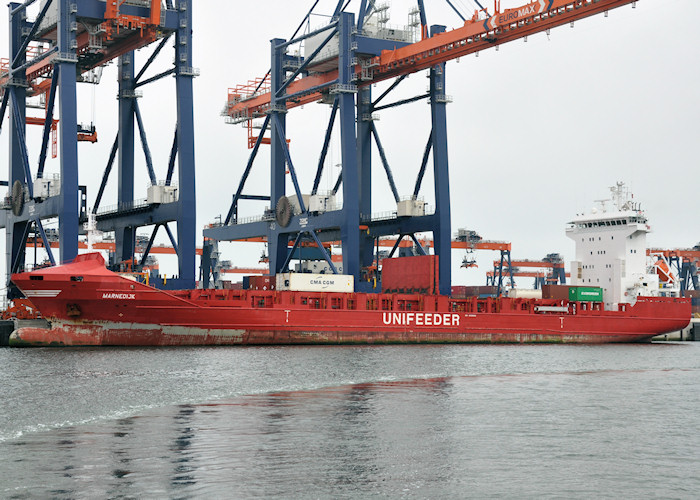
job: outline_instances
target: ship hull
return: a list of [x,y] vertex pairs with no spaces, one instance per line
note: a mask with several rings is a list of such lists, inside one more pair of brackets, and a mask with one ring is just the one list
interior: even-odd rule
[[690,321],[690,302],[686,299],[640,298],[635,305],[614,312],[599,310],[600,304],[532,299],[456,299],[435,295],[384,294],[213,290],[169,292],[154,289],[106,270],[100,257],[80,256],[75,263],[39,271],[13,275],[13,280],[51,323],[51,328],[26,327],[17,330],[10,336],[10,346],[141,346],[351,344],[472,343],[598,343],[647,341],[656,335],[682,329]]
[[95,324],[87,325],[58,323],[49,328],[24,327],[11,334],[9,344],[16,347],[67,346],[193,346],[216,345],[328,345],[357,344],[434,344],[483,343],[487,344],[526,343],[581,343],[590,344],[646,342],[659,333],[621,333],[607,332],[547,331],[537,327],[530,330],[520,329],[509,332],[502,329],[491,331],[470,331],[449,333],[432,331],[414,331],[398,332],[364,331],[360,332],[346,331],[323,332],[315,331],[255,330],[231,330],[200,328],[164,327],[157,325],[127,324]]

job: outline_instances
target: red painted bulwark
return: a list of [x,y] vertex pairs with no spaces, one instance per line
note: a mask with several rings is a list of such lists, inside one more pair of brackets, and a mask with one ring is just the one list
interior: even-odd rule
[[[377,294],[302,292],[265,290],[215,290],[161,291],[106,270],[100,254],[86,254],[78,257],[74,263],[11,276],[14,282],[52,324],[52,329],[20,328],[10,338],[11,345],[192,345],[402,343],[513,343],[536,342],[593,343],[645,341],[658,334],[683,329],[690,320],[690,299],[641,298],[623,311],[597,311],[592,304],[561,300],[452,298],[429,294]],[[556,309],[542,312],[542,306]]]

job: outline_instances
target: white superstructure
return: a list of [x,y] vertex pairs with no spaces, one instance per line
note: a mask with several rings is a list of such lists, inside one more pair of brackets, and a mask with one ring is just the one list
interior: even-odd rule
[[572,285],[601,287],[606,309],[617,309],[618,303],[633,303],[639,295],[649,296],[657,294],[659,287],[658,276],[647,269],[646,236],[651,230],[646,217],[639,204],[633,201],[633,197],[620,181],[611,190],[611,199],[597,201],[598,205],[588,214],[580,214],[570,222],[565,234],[576,242],[576,260],[571,263],[571,281]]

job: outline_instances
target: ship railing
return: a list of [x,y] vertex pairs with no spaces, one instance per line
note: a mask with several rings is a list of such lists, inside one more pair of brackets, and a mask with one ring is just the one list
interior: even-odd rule
[[[397,219],[397,210],[392,211],[377,212],[370,215],[361,214],[360,216],[361,222],[365,223],[369,222]],[[236,220],[236,224],[242,224],[266,221],[275,221],[274,211],[270,209],[269,213],[246,217],[238,217]],[[433,215],[435,212],[435,207],[431,205],[426,205],[425,210],[425,215]],[[335,205],[330,205],[326,211],[329,212],[342,209],[342,204],[333,204]]]
[[[363,223],[378,221],[392,220],[397,218],[397,210],[392,211],[376,212],[370,215],[361,214],[360,218]],[[431,205],[425,205],[425,216],[429,215],[433,215],[435,212],[435,207]]]
[[237,218],[236,223],[238,224],[242,224],[258,222],[273,220],[274,220],[274,216],[271,220],[270,216],[266,215],[255,215],[257,216],[241,217]]
[[143,209],[150,206],[146,198],[141,199],[128,202],[124,202],[100,208],[97,212],[97,216],[102,216]]

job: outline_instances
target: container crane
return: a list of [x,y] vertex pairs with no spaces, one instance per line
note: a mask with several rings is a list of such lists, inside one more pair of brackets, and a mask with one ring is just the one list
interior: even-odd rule
[[[486,10],[476,11],[471,19],[465,21],[464,26],[391,50],[383,50],[380,55],[368,58],[359,58],[353,67],[354,79],[358,86],[365,86],[392,78],[406,75],[471,54],[564,25],[629,4],[636,4],[636,0],[538,0],[518,7],[498,12],[484,20],[478,15]],[[229,89],[227,104],[227,114],[236,123],[264,116],[271,107],[269,76]],[[287,109],[318,101],[322,96],[322,88],[332,84],[338,79],[338,72],[334,70],[301,77],[289,83],[287,91],[296,97],[285,104]],[[421,32],[425,33],[428,27],[422,24]]]
[[[136,227],[148,226],[165,227],[178,255],[179,280],[170,280],[167,287],[194,287],[195,235],[194,129],[192,106],[192,79],[198,72],[192,65],[192,13],[188,3],[165,0],[102,1],[98,0],[41,0],[35,19],[29,20],[27,11],[36,0],[9,3],[10,58],[0,64],[0,84],[4,90],[0,107],[0,123],[9,109],[9,170],[7,184],[10,188],[10,201],[0,211],[0,227],[5,227],[7,238],[7,274],[24,269],[27,237],[32,232],[43,241],[51,263],[56,263],[41,220],[58,217],[59,262],[68,262],[78,254],[80,223],[87,219],[87,188],[78,184],[78,140],[96,141],[96,131],[90,126],[80,129],[77,122],[76,78],[117,59],[119,71],[119,132],[114,142],[93,209],[99,230],[115,232],[117,262],[134,261]],[[171,75],[175,77],[176,111],[175,137],[163,183],[157,179],[138,102],[143,92],[139,87]],[[45,117],[42,121],[43,136],[38,165],[29,165],[25,124],[37,121],[26,116],[27,97],[46,95]],[[134,137],[137,126],[144,152],[154,198],[143,202],[134,199]],[[50,132],[59,125],[60,175],[48,179],[44,172]],[[176,40],[174,64],[171,69],[151,77],[143,76],[169,40]],[[118,206],[108,210],[98,211],[115,158],[118,164]],[[151,56],[140,69],[136,69],[135,50],[159,41]],[[169,221],[177,223],[177,240],[168,226]],[[8,282],[8,294],[11,299],[19,292]],[[56,106],[59,117],[54,118]]]
[[[267,236],[271,273],[287,270],[290,258],[288,242],[293,241],[293,248],[304,239],[314,240],[321,250],[323,241],[343,240],[343,271],[355,277],[355,290],[373,291],[371,282],[360,278],[373,262],[373,241],[384,236],[432,232],[439,261],[440,294],[448,295],[451,288],[451,259],[450,198],[447,156],[446,104],[451,100],[446,91],[445,62],[636,2],[632,0],[538,0],[514,9],[477,12],[460,27],[449,31],[443,26],[429,26],[423,1],[419,0],[415,11],[421,36],[417,43],[400,33],[387,34],[379,22],[371,24],[369,2],[362,0],[356,16],[344,10],[345,1],[339,1],[328,25],[288,40],[274,38],[271,42],[271,68],[267,76],[229,90],[226,107],[227,122],[249,124],[248,143],[252,150],[225,220],[218,226],[204,229],[205,241],[211,248],[204,253],[203,268],[213,270],[207,255],[218,255],[218,242],[261,236]],[[413,193],[403,197],[398,193],[386,152],[382,146],[373,113],[423,99],[429,102],[431,130],[417,174]],[[302,191],[286,136],[286,114],[290,109],[318,101],[332,106],[313,186],[309,191]],[[395,215],[388,217],[372,215],[371,155],[373,146],[377,150],[397,208]],[[341,139],[341,172],[330,195],[319,195],[318,188],[334,125],[338,121]],[[271,148],[269,194],[247,194],[243,192],[261,144],[268,142]],[[429,88],[426,94],[385,104],[384,100],[408,75],[423,70],[429,70]],[[238,203],[243,200],[267,200],[272,208],[255,221],[246,223],[238,220]],[[432,154],[435,206],[433,213],[427,212],[419,197],[423,176]],[[372,84],[395,78],[386,91],[376,98],[372,96]],[[306,45],[304,56],[293,55],[289,48],[304,41]],[[253,119],[264,119],[257,137],[250,132]],[[286,197],[286,171],[295,190],[293,196]],[[342,208],[332,207],[340,188],[344,202]],[[330,254],[325,253],[328,265],[335,271]],[[204,271],[206,287],[210,272]]]
[[[566,278],[571,276],[565,272],[565,264],[562,257],[557,253],[551,253],[541,260],[516,260],[510,261],[510,268],[504,269],[514,277],[535,277],[535,289],[539,289],[544,284],[566,284]],[[499,261],[493,261],[493,271],[487,273],[486,285],[496,285],[495,280],[496,276],[500,279],[504,271],[503,260]],[[533,271],[524,271],[519,268],[524,268],[533,269]],[[511,277],[511,287],[515,286]]]

